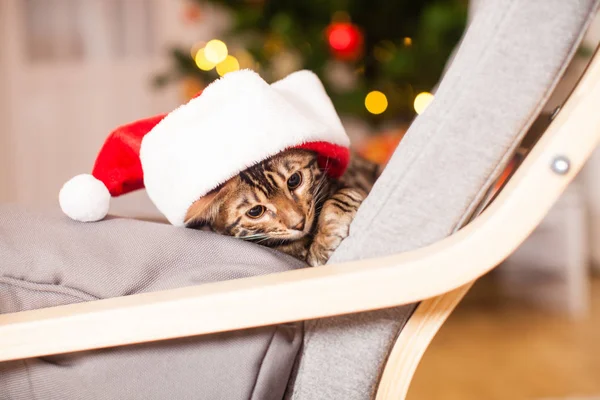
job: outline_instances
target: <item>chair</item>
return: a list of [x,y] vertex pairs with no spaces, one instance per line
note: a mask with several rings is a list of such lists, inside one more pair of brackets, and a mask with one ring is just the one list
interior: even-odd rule
[[442,324],[475,281],[507,257],[533,230],[586,161],[600,139],[600,56],[596,55],[578,85],[508,182],[490,204],[490,189],[541,110],[573,55],[600,1],[593,0],[481,0],[476,2],[469,27],[427,111],[416,119],[354,221],[350,234],[326,267],[290,271],[209,284],[0,315],[0,360],[5,361],[281,324],[305,320],[304,344],[287,391],[288,399],[404,399],[419,360]]

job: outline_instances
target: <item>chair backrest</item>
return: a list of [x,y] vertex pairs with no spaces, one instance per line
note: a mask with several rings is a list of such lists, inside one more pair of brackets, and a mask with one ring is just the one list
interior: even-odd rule
[[[361,208],[351,228],[351,235],[333,256],[331,263],[387,255],[421,247],[441,239],[460,227],[472,213],[504,166],[545,103],[575,52],[588,24],[598,7],[599,0],[480,0],[473,9],[474,15],[460,46],[437,91],[435,100],[424,114],[415,120],[371,194]],[[413,311],[414,305],[392,309],[307,322],[304,346],[287,397],[294,399],[366,399],[373,396],[383,364],[396,337]]]

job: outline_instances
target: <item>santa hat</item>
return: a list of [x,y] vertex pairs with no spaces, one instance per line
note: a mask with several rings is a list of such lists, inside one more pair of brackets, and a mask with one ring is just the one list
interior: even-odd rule
[[75,220],[87,222],[102,220],[108,212],[111,196],[117,196],[145,187],[150,198],[159,210],[173,225],[182,226],[189,207],[202,196],[245,169],[287,149],[294,148],[308,149],[316,152],[321,166],[331,177],[340,177],[346,169],[349,159],[349,140],[338,116],[318,77],[309,71],[300,71],[270,85],[249,69],[230,73],[210,85],[197,97],[168,114],[145,119],[118,128],[109,135],[96,160],[92,174],[78,175],[66,183],[60,191],[59,200],[63,212]]

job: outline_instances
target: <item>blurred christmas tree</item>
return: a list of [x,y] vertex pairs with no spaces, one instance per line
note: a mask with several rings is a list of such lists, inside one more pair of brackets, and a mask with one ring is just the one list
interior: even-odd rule
[[[360,116],[374,124],[395,120],[408,120],[432,98],[425,93],[417,99],[419,93],[430,91],[439,79],[446,61],[465,28],[467,4],[465,0],[332,0],[187,0],[189,4],[186,14],[189,20],[195,20],[206,3],[216,4],[228,11],[232,18],[232,23],[219,39],[200,44],[190,53],[190,49],[173,49],[173,69],[155,79],[159,86],[183,78],[196,82],[199,88],[227,72],[241,68],[254,68],[268,81],[274,81],[296,70],[305,68],[316,72],[322,79],[339,113]],[[199,17],[197,23],[203,23]]]

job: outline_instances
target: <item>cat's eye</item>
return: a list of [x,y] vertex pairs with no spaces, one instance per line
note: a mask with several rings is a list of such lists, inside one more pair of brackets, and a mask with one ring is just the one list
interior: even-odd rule
[[246,213],[248,217],[255,219],[260,217],[264,214],[265,210],[265,207],[261,205],[257,205],[252,208]]
[[296,172],[288,178],[287,183],[289,189],[295,189],[301,185],[302,181],[302,175],[300,172]]

